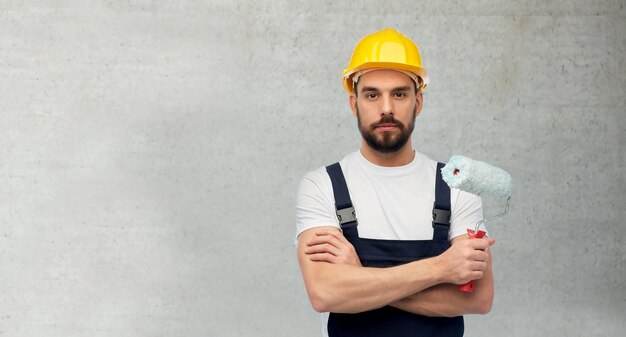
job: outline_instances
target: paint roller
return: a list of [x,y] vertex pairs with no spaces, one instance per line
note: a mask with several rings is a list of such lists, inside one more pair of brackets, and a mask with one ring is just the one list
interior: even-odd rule
[[[483,238],[486,232],[478,229],[484,223],[503,216],[508,213],[509,206],[512,187],[512,178],[510,174],[499,168],[480,161],[473,160],[464,156],[456,155],[451,157],[446,165],[441,170],[443,180],[452,188],[456,188],[479,196],[489,197],[495,199],[506,199],[506,207],[504,212],[485,219],[484,218],[477,222],[474,230],[470,229],[467,230],[470,239],[479,238]],[[472,292],[474,282],[472,281],[460,286],[460,290],[467,292]]]

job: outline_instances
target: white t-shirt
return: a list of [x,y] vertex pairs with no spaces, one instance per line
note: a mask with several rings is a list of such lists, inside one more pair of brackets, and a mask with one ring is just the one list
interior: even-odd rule
[[[416,151],[414,160],[407,165],[398,167],[384,167],[375,165],[363,157],[359,150],[343,158],[340,163],[347,184],[358,222],[359,236],[363,238],[399,240],[428,240],[433,238],[432,212],[435,195],[435,179],[437,162]],[[296,201],[296,237],[304,231],[314,227],[327,226],[340,227],[336,214],[334,196],[331,182],[325,167],[306,173],[300,183]],[[479,196],[451,188],[451,213],[449,239],[466,234],[468,228],[473,229],[476,223],[482,219],[482,205]]]
[[[432,225],[432,211],[435,198],[435,182],[437,162],[416,151],[414,160],[407,165],[398,167],[384,167],[375,165],[363,157],[359,150],[343,158],[340,163],[349,191],[358,222],[358,232],[360,238],[402,240],[432,240],[434,231]],[[298,235],[308,229],[321,226],[340,227],[336,214],[332,183],[324,166],[306,174],[300,183],[296,201],[296,245]],[[474,229],[475,225],[483,217],[481,200],[478,196],[452,188],[450,192],[451,196],[451,211],[449,239],[466,234],[468,229]],[[328,336],[327,328],[329,313],[321,313],[323,336]]]

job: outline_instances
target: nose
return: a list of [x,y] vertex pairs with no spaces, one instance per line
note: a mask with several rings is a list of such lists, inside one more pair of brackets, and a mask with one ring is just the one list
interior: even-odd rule
[[391,97],[387,95],[384,95],[381,104],[382,102],[381,111],[381,115],[392,115],[394,112],[393,106],[393,102]]

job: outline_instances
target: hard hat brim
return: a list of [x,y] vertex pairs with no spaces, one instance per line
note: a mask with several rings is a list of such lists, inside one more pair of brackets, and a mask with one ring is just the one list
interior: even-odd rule
[[380,69],[401,70],[411,72],[419,76],[422,80],[422,84],[419,89],[423,90],[427,87],[428,83],[428,76],[425,70],[420,67],[397,63],[383,62],[369,62],[353,69],[345,69],[342,76],[343,78],[343,84],[345,91],[349,94],[353,94],[353,86],[352,79],[355,74],[363,70],[372,69]]

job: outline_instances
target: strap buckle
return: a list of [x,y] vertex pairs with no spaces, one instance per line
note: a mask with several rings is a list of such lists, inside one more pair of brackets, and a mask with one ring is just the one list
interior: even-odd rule
[[450,218],[451,214],[450,210],[445,210],[441,209],[433,208],[432,215],[433,213],[433,227],[437,224],[442,225],[449,226],[450,222]]
[[349,208],[345,208],[336,210],[337,217],[339,221],[340,225],[342,225],[345,223],[356,221],[356,216],[354,207],[347,207]]

